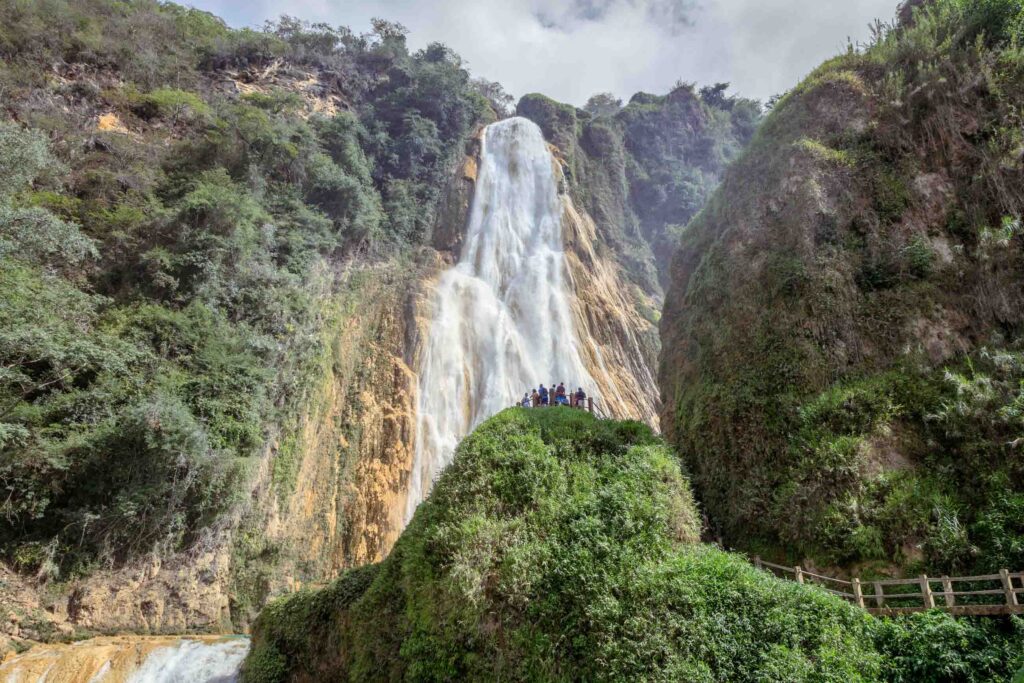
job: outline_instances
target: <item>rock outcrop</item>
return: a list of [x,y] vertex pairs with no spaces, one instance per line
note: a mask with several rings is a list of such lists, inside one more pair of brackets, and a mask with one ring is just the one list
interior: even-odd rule
[[599,253],[600,248],[593,219],[576,209],[570,197],[563,195],[563,224],[568,274],[578,337],[581,341],[583,360],[597,383],[596,392],[601,399],[596,408],[603,414],[621,419],[637,419],[657,428],[660,397],[654,376],[658,347],[656,327],[640,314],[635,300],[647,297],[626,275],[614,259]]
[[1020,227],[1024,200],[1020,143],[1004,123],[1021,108],[1019,71],[986,66],[1018,59],[1004,52],[1012,39],[1012,20],[942,3],[925,21],[895,27],[873,47],[832,59],[781,100],[700,216],[687,229],[674,262],[662,323],[662,426],[686,461],[715,532],[731,545],[793,557],[803,566],[872,564],[877,570],[897,570],[922,562],[929,572],[1024,565],[1024,556],[1009,550],[1022,529],[1008,518],[1024,498],[1018,414],[1024,308],[1024,234]]

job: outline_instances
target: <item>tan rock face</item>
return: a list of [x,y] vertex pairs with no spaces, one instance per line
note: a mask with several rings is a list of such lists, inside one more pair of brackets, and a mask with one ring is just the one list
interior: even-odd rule
[[291,457],[295,463],[294,481],[287,495],[270,494],[274,488],[272,468],[263,474],[262,492],[256,496],[269,502],[264,519],[258,525],[284,557],[274,570],[270,592],[277,593],[332,579],[344,569],[382,560],[401,532],[408,474],[412,465],[412,453],[416,378],[410,366],[412,341],[416,336],[415,297],[435,267],[429,259],[425,265],[393,264],[352,270],[339,288],[339,299],[333,304],[335,320],[326,328],[330,346],[296,429],[287,456],[282,445],[273,457]]
[[97,122],[97,131],[114,132],[124,134],[131,133],[114,111],[99,115]]
[[658,352],[657,330],[653,324],[638,313],[637,298],[644,296],[627,279],[613,260],[598,253],[595,223],[589,215],[576,209],[568,195],[563,195],[563,233],[565,242],[568,278],[573,295],[573,310],[576,318],[577,336],[582,345],[584,360],[597,383],[596,394],[601,397],[597,408],[605,415],[619,419],[638,419],[658,428],[659,395],[653,372]]
[[65,603],[54,603],[54,614],[64,617],[77,628],[103,632],[118,631],[129,625],[132,630],[141,633],[178,633],[199,630],[215,633],[229,633],[233,630],[226,584],[229,576],[229,555],[225,546],[210,551],[172,557],[164,560],[153,556],[150,562],[119,571],[99,572],[74,588]]

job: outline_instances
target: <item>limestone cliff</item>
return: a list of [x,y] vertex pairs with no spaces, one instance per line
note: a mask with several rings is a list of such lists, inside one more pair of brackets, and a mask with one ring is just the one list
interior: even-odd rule
[[562,166],[566,192],[578,208],[592,216],[599,241],[625,274],[644,294],[635,304],[644,315],[655,322],[668,278],[668,265],[682,227],[701,209],[726,167],[748,142],[760,117],[760,105],[754,101],[724,94],[725,85],[700,89],[680,84],[665,95],[638,93],[616,111],[589,111],[558,102],[539,94],[526,95],[518,102],[517,113],[536,122],[554,147]]
[[564,234],[569,275],[572,285],[579,338],[583,340],[589,368],[598,382],[603,412],[614,416],[636,418],[657,426],[660,399],[654,369],[660,345],[656,328],[668,271],[667,264],[679,229],[699,210],[726,166],[748,140],[761,110],[757,104],[710,88],[697,92],[692,86],[679,86],[663,97],[640,92],[616,112],[589,112],[531,93],[520,100],[516,112],[540,125],[560,168]]
[[598,385],[591,390],[601,397],[596,407],[601,413],[621,419],[638,419],[657,428],[659,399],[654,374],[658,348],[656,327],[639,313],[634,300],[645,297],[628,279],[616,261],[599,253],[602,245],[598,242],[594,223],[588,214],[578,211],[569,197],[563,195],[563,225],[568,273],[578,337],[582,341],[584,361]]
[[808,564],[867,565],[879,570],[953,571],[1022,565],[1019,516],[1024,486],[1020,455],[1021,330],[1024,323],[1024,234],[1019,227],[1024,203],[1019,133],[1006,126],[1021,113],[1021,72],[1012,17],[938,1],[917,10],[914,21],[894,27],[863,52],[850,52],[823,65],[775,107],[744,157],[732,167],[710,203],[685,232],[673,269],[662,322],[662,425],[690,467],[697,492],[716,530],[730,544]]

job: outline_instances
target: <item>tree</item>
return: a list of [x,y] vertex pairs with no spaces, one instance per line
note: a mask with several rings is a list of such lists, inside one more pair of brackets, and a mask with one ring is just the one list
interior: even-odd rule
[[617,98],[610,92],[596,94],[591,97],[584,106],[584,110],[596,117],[608,116],[612,116],[619,112],[622,108],[623,104],[621,99]]
[[515,98],[510,94],[506,92],[500,83],[481,78],[476,78],[471,81],[471,85],[475,91],[487,99],[493,109],[500,119],[509,116],[512,111],[512,107]]
[[727,110],[731,110],[734,98],[727,96],[726,92],[731,85],[726,82],[720,82],[713,85],[702,87],[699,92],[701,99],[708,105],[720,109]]

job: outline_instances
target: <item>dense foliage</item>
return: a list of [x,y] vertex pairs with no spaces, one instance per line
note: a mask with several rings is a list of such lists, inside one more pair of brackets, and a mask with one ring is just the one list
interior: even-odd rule
[[451,164],[478,123],[493,115],[485,96],[451,51],[437,43],[411,54],[402,27],[378,20],[367,35],[284,18],[260,31],[230,29],[210,14],[155,0],[1,1],[0,10],[0,85],[5,121],[0,121],[0,493],[0,555],[43,577],[198,542],[245,493],[252,461],[302,389],[307,367],[323,342],[319,300],[332,289],[335,270],[355,253],[370,259],[396,254],[429,240],[436,205]]
[[673,455],[640,424],[603,422],[581,412],[513,409],[492,418],[467,438],[391,554],[384,562],[354,570],[321,591],[300,593],[270,604],[257,621],[252,652],[243,669],[243,680],[261,683],[286,680],[729,681],[998,681],[1024,662],[1024,655],[1015,644],[1024,632],[1018,622],[974,624],[939,613],[884,623],[819,590],[779,580],[750,566],[744,559],[695,543],[697,520],[690,493]]
[[1024,324],[1024,166],[1021,162],[1024,6],[1016,0],[937,0],[908,11],[896,26],[879,25],[874,44],[829,61],[779,102],[709,204],[684,235],[665,312],[661,380],[668,399],[664,426],[679,446],[714,526],[733,544],[802,561],[857,567],[858,572],[924,570],[954,574],[1024,567],[1024,458],[1022,331]]
[[751,139],[762,112],[757,101],[726,94],[727,83],[698,90],[691,84],[678,84],[665,96],[637,92],[626,106],[607,93],[593,96],[581,111],[537,94],[527,95],[518,104],[518,113],[536,121],[562,154],[572,197],[595,219],[602,241],[612,247],[632,278],[646,292],[658,299],[667,280],[669,261],[684,226],[696,215],[717,185],[725,169]]

